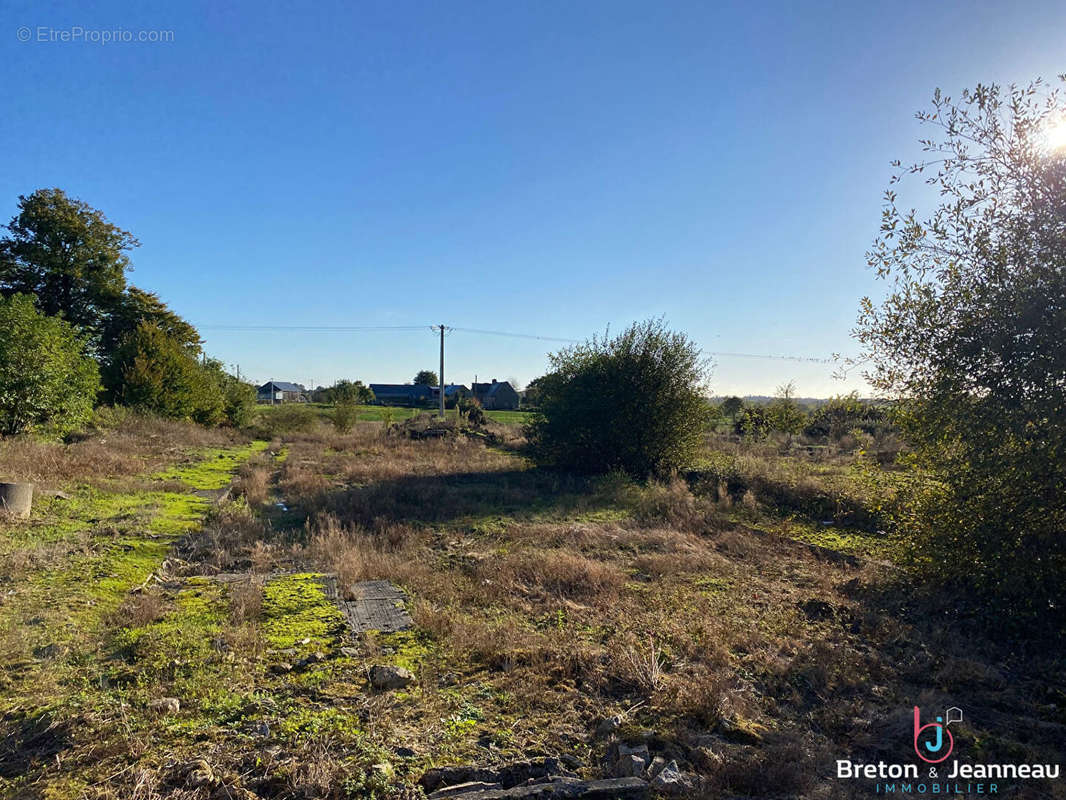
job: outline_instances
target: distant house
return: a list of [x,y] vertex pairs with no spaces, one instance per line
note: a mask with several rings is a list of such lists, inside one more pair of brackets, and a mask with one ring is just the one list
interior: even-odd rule
[[[450,384],[444,387],[444,391],[446,402],[451,402],[459,398],[471,396],[471,392],[469,388],[463,385]],[[433,397],[435,401],[439,402],[440,392],[440,387],[432,387]]]
[[435,397],[434,388],[423,384],[383,384],[371,383],[370,388],[374,394],[376,403],[380,405],[400,405],[407,406],[430,405]]
[[485,410],[518,410],[520,400],[518,394],[508,381],[500,382],[494,379],[489,383],[472,383],[472,390],[475,397]]
[[278,404],[296,402],[307,402],[307,397],[303,386],[295,383],[278,381],[270,381],[257,388],[257,402],[265,404]]

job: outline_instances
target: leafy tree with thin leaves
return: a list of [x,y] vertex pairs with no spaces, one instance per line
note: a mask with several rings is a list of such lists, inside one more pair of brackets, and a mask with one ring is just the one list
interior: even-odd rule
[[416,375],[413,380],[414,385],[424,385],[434,387],[438,386],[439,382],[439,379],[435,371],[428,370],[421,370]]
[[[925,156],[908,166],[896,161],[897,172],[886,195],[880,233],[868,255],[869,264],[889,286],[884,302],[863,299],[856,334],[862,345],[867,379],[896,403],[898,421],[913,452],[912,465],[922,478],[904,493],[898,520],[915,567],[945,584],[973,589],[1011,618],[1063,615],[1066,586],[1066,305],[1066,148],[1053,149],[1047,132],[1066,123],[1066,105],[1061,94],[1039,81],[1023,87],[978,86],[955,100],[936,91],[930,109],[916,115],[934,134],[921,142]],[[895,186],[907,178],[922,179],[936,190],[940,203],[924,213],[902,206]]]
[[0,299],[0,434],[6,435],[42,430],[63,434],[75,429],[90,418],[100,385],[98,369],[94,360],[84,354],[86,340],[74,327],[58,317],[44,315],[36,309],[33,298],[27,295],[15,295]]

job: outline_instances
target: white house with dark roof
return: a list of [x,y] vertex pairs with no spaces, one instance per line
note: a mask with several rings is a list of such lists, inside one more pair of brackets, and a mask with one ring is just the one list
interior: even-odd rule
[[257,388],[257,402],[263,404],[279,404],[297,402],[308,402],[304,385],[281,381],[270,381]]

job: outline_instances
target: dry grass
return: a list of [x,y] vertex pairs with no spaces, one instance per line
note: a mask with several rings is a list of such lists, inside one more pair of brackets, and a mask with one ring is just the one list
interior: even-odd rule
[[[218,741],[210,757],[224,775],[257,775],[259,797],[333,798],[346,784],[353,796],[405,797],[418,773],[431,763],[505,762],[540,753],[578,754],[596,775],[607,745],[594,731],[603,717],[623,717],[622,736],[650,736],[654,748],[706,777],[707,796],[800,796],[839,797],[847,790],[821,777],[833,757],[876,758],[899,724],[892,711],[915,702],[938,708],[957,696],[978,720],[996,718],[996,726],[960,731],[960,742],[1015,760],[1049,754],[1059,732],[1047,687],[1063,687],[1056,654],[1034,651],[1020,656],[1009,646],[945,623],[942,600],[894,590],[880,567],[829,561],[804,546],[731,523],[734,514],[754,516],[789,487],[791,499],[813,492],[819,479],[810,465],[774,464],[770,453],[757,452],[742,467],[764,479],[737,487],[722,475],[641,485],[617,475],[591,480],[534,470],[511,449],[464,438],[416,441],[383,435],[380,424],[362,423],[343,434],[322,425],[284,435],[285,464],[262,459],[241,471],[238,493],[247,500],[211,516],[203,531],[180,544],[186,575],[244,571],[254,577],[228,586],[229,617],[222,635],[235,659],[263,659],[248,693],[272,696],[264,703],[272,726],[297,706],[313,720],[288,739]],[[336,572],[342,587],[361,580],[390,579],[406,591],[417,630],[396,638],[371,634],[338,640],[322,668],[273,678],[265,667],[282,657],[265,647],[261,633],[272,621],[264,610],[263,573],[275,570]],[[400,694],[367,691],[366,668],[393,659],[411,666],[416,684]],[[182,797],[191,791],[161,773],[129,772],[143,797]],[[366,768],[382,760],[395,765],[397,778],[370,786]],[[151,618],[146,594],[129,613]],[[391,754],[398,745],[416,751],[408,762]],[[295,511],[276,513],[275,498]]]
[[208,429],[189,423],[127,413],[108,420],[108,426],[95,428],[68,444],[25,436],[0,439],[0,480],[13,480],[34,482],[45,488],[56,488],[71,481],[99,483],[104,480],[143,474],[162,468],[184,449],[231,443],[237,434],[219,429]]

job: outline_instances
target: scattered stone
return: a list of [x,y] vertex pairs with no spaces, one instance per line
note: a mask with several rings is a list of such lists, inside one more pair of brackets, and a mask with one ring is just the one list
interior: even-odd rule
[[311,665],[322,662],[326,660],[326,654],[320,651],[317,651],[300,660],[293,665],[291,669],[301,670]]
[[340,648],[340,652],[343,656],[351,658],[358,658],[360,655],[360,650],[355,647],[344,646]]
[[617,715],[601,720],[597,726],[595,731],[597,736],[606,736],[611,734],[618,730],[622,722],[622,718]]
[[647,774],[650,779],[654,779],[667,765],[666,759],[661,756],[655,756],[647,769]]
[[264,721],[257,726],[256,731],[257,735],[265,738],[270,736],[271,730],[269,724]]
[[671,795],[680,795],[690,793],[695,783],[693,779],[680,771],[676,761],[671,761],[650,781],[650,788],[655,791]]
[[638,756],[633,754],[621,756],[615,761],[612,772],[615,777],[643,777],[645,773],[645,763],[643,759]]
[[370,682],[373,687],[380,690],[391,690],[403,688],[412,683],[414,678],[410,671],[402,667],[390,665],[375,665],[370,668],[369,677]]
[[278,674],[284,674],[292,671],[293,665],[287,662],[280,662],[272,665],[270,668],[271,672]]
[[400,758],[413,758],[416,756],[416,752],[410,748],[401,746],[393,749],[395,755]]
[[158,714],[174,714],[180,712],[180,702],[177,698],[169,697],[152,700],[149,706],[152,711]]
[[610,746],[608,754],[610,760],[615,761],[630,755],[638,756],[645,767],[651,760],[649,749],[647,744],[643,743],[635,745],[631,745],[624,742],[615,742]]

